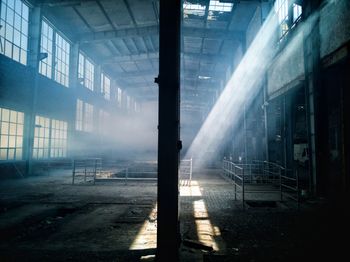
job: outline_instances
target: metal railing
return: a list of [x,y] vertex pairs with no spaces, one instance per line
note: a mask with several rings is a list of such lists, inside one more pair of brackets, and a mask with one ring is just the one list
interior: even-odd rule
[[297,172],[293,175],[292,170],[287,170],[283,167],[275,163],[264,161],[253,161],[252,163],[246,164],[235,163],[227,160],[223,160],[222,168],[224,176],[230,179],[234,185],[235,200],[237,200],[237,194],[241,194],[242,206],[244,207],[247,194],[279,194],[279,198],[282,202],[284,195],[296,201],[299,208],[299,180]]
[[179,170],[179,183],[182,185],[191,185],[193,168],[192,158],[188,159],[184,159],[180,161]]
[[101,158],[88,158],[84,159],[74,159],[73,162],[72,183],[73,185],[78,177],[83,177],[83,182],[87,182],[88,177],[93,179],[89,181],[92,181],[94,185],[95,184],[96,178],[102,171],[102,162]]
[[282,175],[281,176],[281,200],[282,200],[284,196],[285,196],[296,201],[299,209],[300,201],[299,182],[299,176],[298,171],[297,169],[294,173],[289,170],[284,169],[284,171]]
[[[88,158],[84,159],[74,159],[73,161],[72,184],[74,184],[79,177],[83,177],[83,182],[92,181],[94,185],[97,182],[120,181],[124,181],[126,185],[128,181],[157,181],[158,172],[157,165],[157,161],[139,161],[119,162],[111,159],[107,160],[99,158]],[[180,161],[179,170],[179,178],[185,180],[190,183],[192,179],[192,174],[193,170],[192,159],[185,159]]]

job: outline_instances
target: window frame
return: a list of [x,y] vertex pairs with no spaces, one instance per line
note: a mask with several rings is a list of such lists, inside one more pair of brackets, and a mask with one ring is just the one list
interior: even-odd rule
[[[43,31],[44,23],[47,25],[48,29],[52,31],[51,52],[47,57],[39,62],[39,68],[38,70],[40,74],[48,78],[53,80],[61,85],[66,87],[70,87],[70,56],[71,46],[72,42],[59,30],[44,16],[41,18],[40,41],[40,52],[48,51],[43,48],[42,43],[44,42],[43,37]],[[46,73],[45,75],[42,71],[44,63],[46,66],[50,64],[50,74]],[[59,50],[66,55],[64,61],[61,56],[58,54]],[[63,49],[60,42],[68,48],[68,53],[66,48]],[[62,71],[64,66],[65,70],[63,73]],[[52,63],[47,62],[43,62],[48,60]]]
[[[24,152],[24,138],[25,132],[24,134],[25,124],[25,113],[20,111],[0,107],[0,162],[7,161],[18,161],[23,160]],[[13,157],[9,158],[9,152],[13,150]],[[6,151],[6,158],[3,158],[1,154]],[[17,151],[21,152],[19,157],[16,155],[19,154]],[[15,122],[13,116],[15,113]],[[7,119],[3,118],[7,115]],[[7,130],[6,132],[4,131],[5,127]],[[4,146],[5,141],[6,139],[6,145]],[[15,145],[11,146],[12,142]],[[12,136],[13,141],[10,140]]]
[[[68,123],[67,121],[55,119],[40,115],[35,115],[35,125],[33,147],[32,157],[36,160],[54,159],[63,158],[67,157],[68,147]],[[56,128],[56,124],[64,126],[64,128]],[[60,149],[60,153],[57,155],[55,152]],[[60,146],[56,146],[57,141]],[[44,126],[40,125],[44,122]]]
[[[91,91],[95,91],[95,69],[96,65],[91,58],[90,58],[81,50],[79,50],[78,57],[78,80],[82,80],[81,82],[79,81],[80,84]],[[88,76],[92,76],[92,79],[88,78]],[[80,60],[80,59],[82,56],[82,64]],[[92,70],[88,70],[91,66]],[[86,73],[90,72],[89,73],[89,74]],[[82,70],[83,72],[80,71]]]
[[[13,8],[7,2],[1,1],[0,6],[0,22],[3,26],[0,31],[0,54],[1,54],[21,64],[26,66],[28,62],[29,40],[30,9],[31,7],[26,1],[18,0],[13,0]],[[18,9],[17,2],[21,3],[19,11]],[[13,15],[7,15],[10,10]],[[19,38],[17,41],[15,38],[16,34]],[[19,53],[15,57],[15,50]],[[11,23],[7,23],[11,20]],[[11,51],[6,51],[9,49]]]

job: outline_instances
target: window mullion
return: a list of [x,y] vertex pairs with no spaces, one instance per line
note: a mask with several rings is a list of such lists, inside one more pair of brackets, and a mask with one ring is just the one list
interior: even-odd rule
[[56,80],[55,73],[57,63],[56,60],[56,32],[53,28],[53,33],[52,50],[52,66],[51,79]]

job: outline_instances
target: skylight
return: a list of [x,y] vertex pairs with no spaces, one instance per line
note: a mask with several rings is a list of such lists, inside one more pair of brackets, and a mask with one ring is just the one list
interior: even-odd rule
[[206,7],[205,5],[195,4],[189,3],[191,2],[184,1],[183,5],[184,15],[186,18],[189,15],[204,16]]
[[217,0],[210,0],[209,7],[209,11],[226,12],[231,12],[233,5],[233,3],[224,3],[220,2]]

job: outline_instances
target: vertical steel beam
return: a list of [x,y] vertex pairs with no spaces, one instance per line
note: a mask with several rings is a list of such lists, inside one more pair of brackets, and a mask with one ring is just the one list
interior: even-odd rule
[[41,22],[41,6],[35,7],[31,10],[30,14],[29,35],[31,36],[29,40],[28,65],[33,73],[33,89],[30,108],[28,112],[28,126],[26,134],[26,162],[27,160],[26,169],[26,174],[31,175],[33,171],[33,157],[34,139],[35,123],[36,109],[38,90],[39,63],[40,61],[40,44]]
[[180,32],[181,0],[161,0],[160,3],[159,68],[159,76],[156,82],[159,84],[159,105],[158,148],[158,206],[157,229],[157,261],[178,261],[178,248],[180,240],[178,210],[178,172],[180,144],[179,139],[180,75]]

